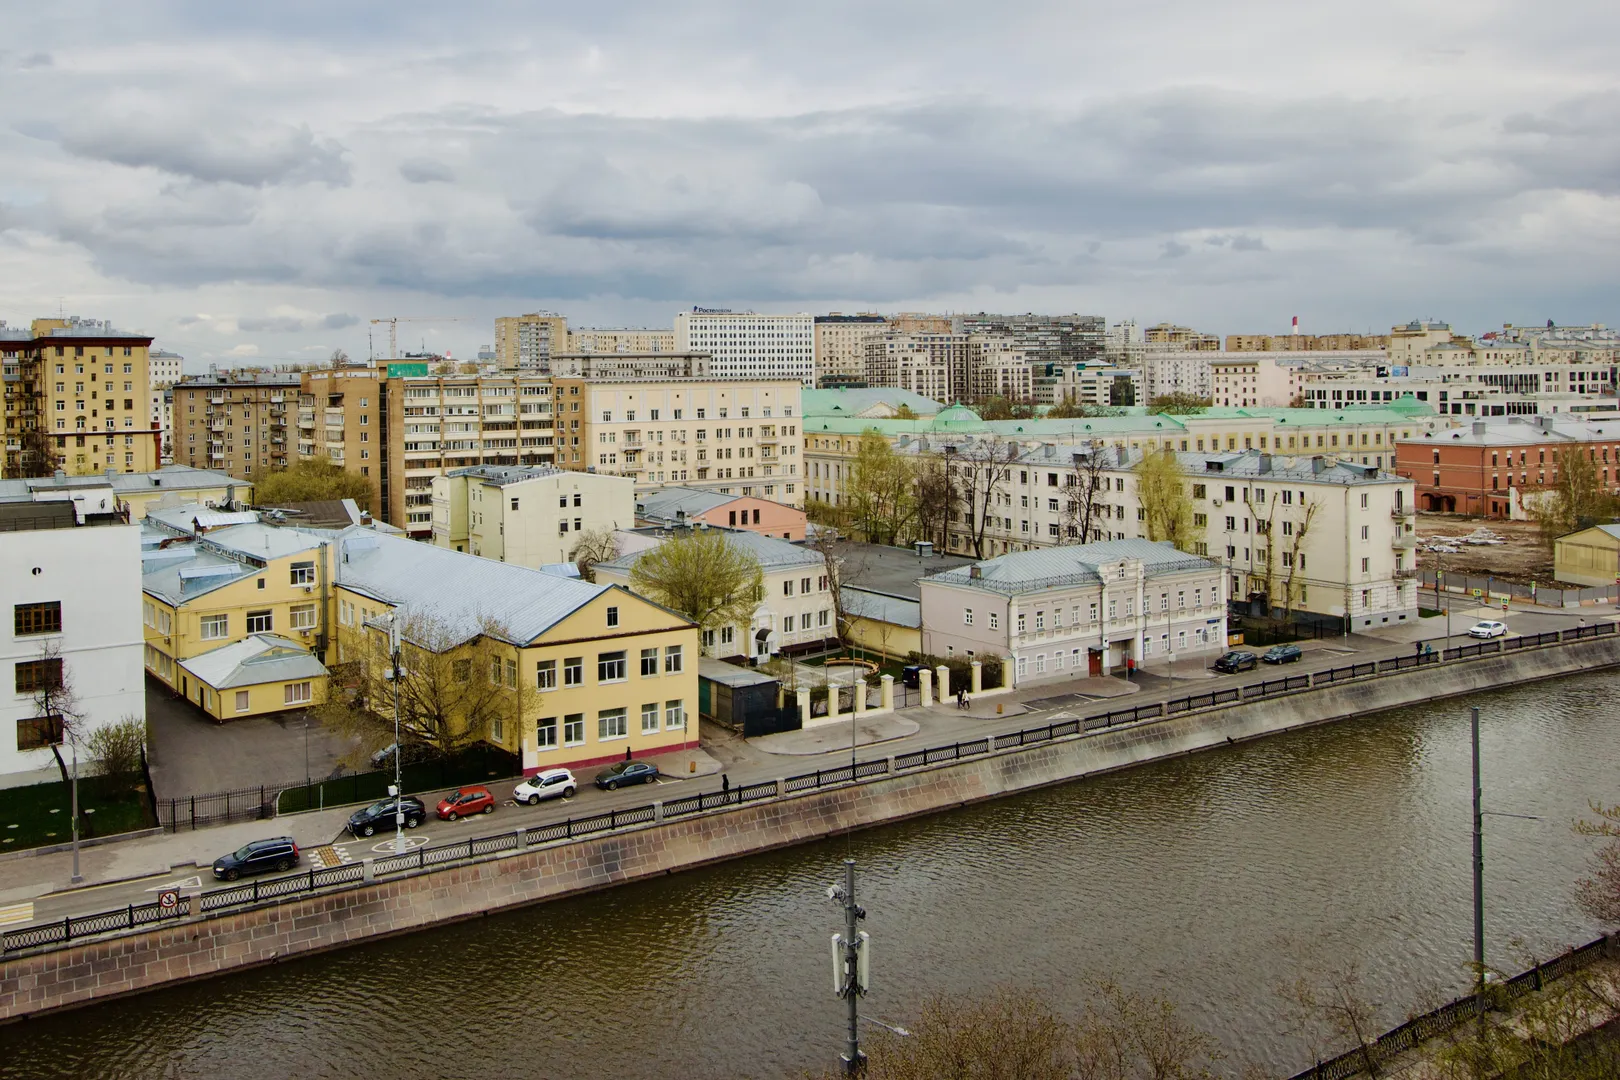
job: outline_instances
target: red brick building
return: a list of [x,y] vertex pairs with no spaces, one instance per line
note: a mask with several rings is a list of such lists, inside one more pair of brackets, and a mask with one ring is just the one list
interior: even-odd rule
[[1620,494],[1620,417],[1582,418],[1559,416],[1515,416],[1476,420],[1470,426],[1426,433],[1420,437],[1396,443],[1395,473],[1414,481],[1418,507],[1423,510],[1465,513],[1500,519],[1524,519],[1529,516],[1524,497],[1557,484],[1559,464],[1569,453],[1587,453],[1603,487]]

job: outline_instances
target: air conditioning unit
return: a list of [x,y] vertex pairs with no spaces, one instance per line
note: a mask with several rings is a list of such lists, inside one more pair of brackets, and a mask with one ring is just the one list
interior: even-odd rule
[[1224,506],[1224,502],[1221,498],[1216,498],[1211,501],[1213,505],[1218,508]]
[[303,586],[303,590],[306,594],[308,593],[312,593],[314,586],[311,584],[306,584]]

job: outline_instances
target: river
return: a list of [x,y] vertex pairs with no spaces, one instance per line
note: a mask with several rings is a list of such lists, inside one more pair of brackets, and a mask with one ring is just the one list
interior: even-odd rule
[[874,944],[874,986],[862,1012],[904,1024],[930,992],[977,993],[1004,982],[1037,988],[1063,1009],[1077,1010],[1093,977],[1111,975],[1132,989],[1163,992],[1227,1046],[1233,1068],[1252,1061],[1282,1075],[1309,1064],[1309,1045],[1289,1028],[1276,988],[1293,977],[1357,968],[1390,1023],[1465,986],[1471,948],[1468,705],[1482,706],[1486,808],[1540,819],[1486,818],[1487,960],[1510,970],[1593,936],[1597,929],[1573,904],[1572,889],[1594,844],[1570,828],[1592,798],[1615,801],[1615,676],[1598,673],[1391,712],[1148,766],[711,868],[0,1028],[0,1077],[241,1077],[246,1078],[795,1076],[833,1064],[841,1045],[841,1004],[832,995],[828,940],[842,914],[825,892],[852,854]]

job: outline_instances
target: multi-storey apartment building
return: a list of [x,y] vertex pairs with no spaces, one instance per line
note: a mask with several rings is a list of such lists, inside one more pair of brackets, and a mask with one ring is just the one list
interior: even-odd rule
[[1620,495],[1620,415],[1601,416],[1543,415],[1477,419],[1466,427],[1423,433],[1397,443],[1394,471],[1416,484],[1416,495],[1426,510],[1475,514],[1490,518],[1523,520],[1532,517],[1536,501],[1550,488],[1557,485],[1562,463],[1569,454],[1585,454],[1604,491]]
[[1095,361],[1102,357],[1106,324],[1101,316],[1065,315],[1000,315],[979,313],[954,316],[953,331],[964,334],[1010,336],[1016,348],[1028,355],[1032,361],[1053,363]]
[[150,423],[160,431],[161,465],[173,463],[173,398],[171,387],[183,378],[183,358],[177,354],[163,350],[149,350],[149,381]]
[[683,353],[668,350],[661,352],[640,352],[622,351],[604,354],[574,353],[552,356],[551,375],[558,377],[573,377],[596,381],[662,381],[674,379],[703,379],[711,377],[712,358],[706,353]]
[[380,366],[350,365],[304,371],[300,377],[295,451],[300,459],[324,458],[369,481],[373,491],[366,508],[384,516],[391,506],[388,412],[384,398],[389,378],[426,373],[426,365],[396,362]]
[[[94,501],[56,499],[51,492],[16,501],[0,501],[0,566],[5,567],[5,598],[0,633],[0,676],[10,688],[0,695],[0,787],[29,785],[58,779],[52,744],[76,743],[81,763],[89,757],[85,742],[95,730],[128,717],[145,718],[145,689],[141,674],[140,587],[140,529],[115,511],[110,497]],[[42,714],[40,690],[67,684],[74,690],[78,715],[66,731],[60,715]],[[71,745],[62,745],[64,761],[71,756]]]
[[211,370],[208,375],[185,379],[173,387],[175,425],[174,456],[177,463],[197,468],[222,470],[235,475],[254,476],[262,472],[285,467],[297,456],[295,423],[301,380],[299,373],[244,370],[221,372]]
[[865,373],[865,341],[873,335],[885,331],[889,322],[882,316],[874,313],[844,314],[835,312],[827,315],[815,316],[814,369],[818,386],[827,380],[844,381],[863,378]]
[[1033,399],[1037,404],[1052,405],[1068,400],[1087,405],[1105,407],[1128,407],[1144,403],[1141,372],[1137,369],[1113,367],[1102,364],[1049,364],[1034,364],[1032,384]]
[[453,470],[432,479],[432,542],[437,546],[532,568],[569,561],[582,532],[632,528],[636,517],[634,486],[630,478],[539,466],[518,467],[476,466]]
[[766,379],[793,379],[810,386],[814,377],[814,320],[810,314],[772,315],[716,309],[695,308],[675,315],[675,346],[677,351],[709,353],[713,358],[710,371],[717,378]]
[[151,421],[149,354],[152,337],[116,330],[109,323],[72,317],[67,319],[35,319],[29,329],[0,327],[0,365],[4,386],[4,476],[43,476],[61,469],[72,475],[98,474],[109,468],[127,472],[143,472],[158,468],[161,458],[161,432]]
[[633,383],[594,382],[562,377],[552,381],[559,441],[566,425],[567,448],[558,441],[558,466],[633,477],[638,493],[670,485],[698,487],[725,493],[756,496],[794,506],[802,505],[800,408],[803,386],[797,379],[740,378]]
[[940,334],[884,332],[868,336],[864,341],[864,374],[868,386],[900,388],[939,401],[972,400],[974,393],[974,342],[967,334],[955,333]]
[[1131,539],[1008,554],[928,576],[920,581],[924,652],[937,656],[1006,658],[1016,687],[1048,680],[1097,676],[1164,657],[1218,654],[1226,645],[1226,618],[1221,569],[1214,561],[1181,552],[1169,545]]
[[1348,333],[1320,335],[1295,334],[1281,335],[1246,335],[1240,334],[1226,335],[1224,350],[1231,352],[1360,351],[1388,349],[1389,335],[1367,335]]
[[1202,333],[1188,327],[1164,323],[1145,328],[1143,332],[1144,343],[1173,345],[1187,351],[1219,351],[1221,347],[1221,339],[1216,335]]
[[664,330],[640,328],[580,328],[569,331],[566,351],[570,353],[607,353],[624,352],[636,354],[669,353],[675,351],[675,333],[673,329]]
[[496,318],[494,348],[496,363],[502,370],[535,373],[547,373],[551,355],[570,351],[571,346],[566,317],[552,313],[538,312],[517,316]]

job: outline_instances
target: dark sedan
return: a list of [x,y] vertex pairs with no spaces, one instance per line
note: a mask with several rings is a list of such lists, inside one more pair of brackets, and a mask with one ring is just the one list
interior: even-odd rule
[[1261,658],[1263,662],[1270,664],[1279,664],[1295,662],[1302,658],[1302,651],[1298,645],[1287,643],[1277,645],[1268,650]]
[[406,829],[416,829],[425,818],[426,810],[421,800],[409,795],[397,800],[390,796],[352,814],[346,826],[355,837],[370,837],[378,831],[392,829],[395,824],[396,806],[404,811]]
[[614,765],[596,777],[594,782],[597,787],[611,791],[621,786],[642,783],[651,783],[657,780],[659,773],[657,766],[650,763],[637,761],[625,761]]
[[1240,650],[1228,651],[1215,661],[1213,666],[1216,671],[1226,673],[1233,673],[1246,670],[1252,670],[1257,667],[1258,659],[1254,653]]

